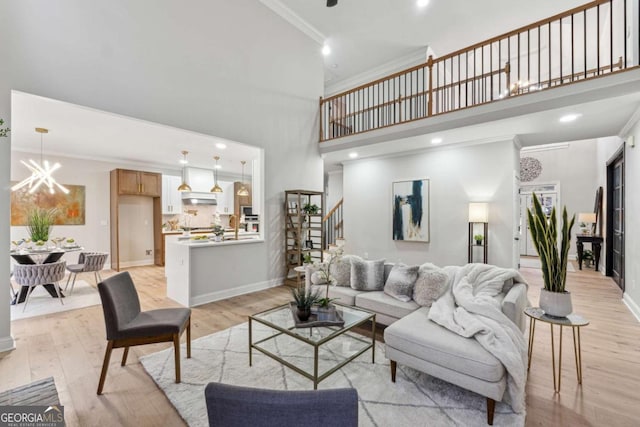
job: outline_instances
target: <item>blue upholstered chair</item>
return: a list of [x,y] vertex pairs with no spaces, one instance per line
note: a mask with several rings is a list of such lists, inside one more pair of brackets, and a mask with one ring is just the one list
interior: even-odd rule
[[236,386],[218,383],[209,383],[205,389],[205,396],[210,427],[276,427],[300,425],[307,427],[358,427],[358,399],[357,390],[352,388],[306,391],[288,391],[261,389]]
[[186,328],[187,359],[191,357],[191,339],[190,318],[191,310],[187,308],[171,308],[151,310],[142,312],[137,292],[129,272],[122,272],[106,279],[98,284],[98,290],[101,298],[106,330],[106,336],[108,341],[97,392],[99,396],[102,392],[112,350],[116,348],[124,348],[121,366],[125,365],[130,346],[140,345],[163,342],[174,342],[174,354],[176,383],[180,383],[180,336]]

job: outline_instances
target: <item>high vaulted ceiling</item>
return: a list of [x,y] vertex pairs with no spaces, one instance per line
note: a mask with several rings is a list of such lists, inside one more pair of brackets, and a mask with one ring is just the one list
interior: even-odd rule
[[325,0],[261,0],[270,8],[279,2],[323,36],[331,49],[331,54],[325,57],[325,83],[331,85],[400,58],[404,58],[421,50],[426,56],[426,48],[430,47],[436,56],[440,56],[589,2],[585,0],[492,0],[430,0],[426,7],[418,8],[416,0],[339,0],[337,7],[327,8]]

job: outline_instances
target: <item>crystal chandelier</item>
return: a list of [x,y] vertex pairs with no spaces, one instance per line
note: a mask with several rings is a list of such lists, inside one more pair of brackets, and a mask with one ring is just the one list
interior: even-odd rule
[[52,165],[47,161],[43,159],[43,134],[49,133],[48,129],[42,128],[35,128],[35,132],[40,133],[41,150],[40,163],[37,162],[29,158],[29,162],[21,161],[24,166],[31,171],[32,175],[18,183],[11,188],[12,191],[16,191],[26,186],[30,187],[28,193],[34,193],[43,183],[48,189],[51,194],[54,194],[56,188],[68,195],[69,191],[67,188],[56,182],[56,181],[51,174],[62,166],[57,162]]

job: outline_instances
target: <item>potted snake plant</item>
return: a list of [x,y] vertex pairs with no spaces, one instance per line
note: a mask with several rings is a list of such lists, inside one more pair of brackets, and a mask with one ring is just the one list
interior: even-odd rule
[[[571,240],[571,230],[575,222],[575,214],[569,220],[566,207],[563,208],[562,217],[562,228],[558,230],[555,206],[551,211],[551,215],[547,218],[537,196],[533,193],[533,210],[527,209],[529,226],[533,243],[540,257],[544,283],[544,287],[541,291],[540,298],[540,307],[548,315],[558,317],[565,317],[572,312],[571,294],[565,290],[568,256]],[[558,231],[561,235],[560,247],[558,247]]]

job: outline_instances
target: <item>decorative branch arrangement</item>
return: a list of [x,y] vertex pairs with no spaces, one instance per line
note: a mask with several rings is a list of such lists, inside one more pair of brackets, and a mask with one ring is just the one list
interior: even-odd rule
[[7,134],[12,130],[9,128],[2,128],[2,127],[4,124],[4,120],[0,118],[0,137],[5,137],[9,136]]

